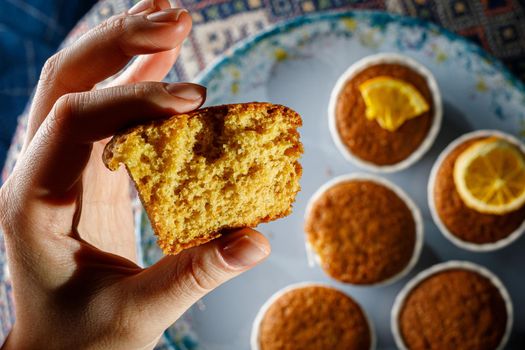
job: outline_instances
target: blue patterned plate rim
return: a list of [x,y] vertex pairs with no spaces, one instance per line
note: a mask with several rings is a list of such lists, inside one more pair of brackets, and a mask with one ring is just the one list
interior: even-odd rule
[[307,24],[320,21],[329,21],[350,18],[371,20],[375,23],[382,25],[395,22],[407,27],[420,27],[430,31],[436,32],[452,41],[460,42],[469,53],[476,55],[498,70],[510,84],[525,95],[525,84],[518,79],[501,61],[473,42],[436,24],[422,19],[377,11],[344,11],[340,12],[330,12],[305,15],[272,26],[255,35],[242,40],[216,59],[193,80],[200,85],[208,85],[212,78],[214,73],[230,62],[231,59],[243,55],[260,42],[268,38],[301,26]]

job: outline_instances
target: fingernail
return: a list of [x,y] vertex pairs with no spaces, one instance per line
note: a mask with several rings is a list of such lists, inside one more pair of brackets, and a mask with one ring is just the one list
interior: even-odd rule
[[206,87],[197,84],[185,83],[171,83],[166,86],[166,90],[173,96],[187,100],[194,101],[204,99],[206,94]]
[[177,8],[173,9],[168,9],[156,12],[150,14],[146,17],[149,21],[156,22],[176,22],[182,14],[183,13],[187,13],[189,12],[185,9],[180,8]]
[[152,0],[141,0],[129,9],[127,13],[130,15],[135,15],[144,11],[152,7]]
[[225,245],[220,249],[220,253],[227,264],[233,267],[239,268],[243,268],[251,266],[262,260],[269,255],[270,251],[265,243],[245,234],[241,234],[229,241],[226,241]]

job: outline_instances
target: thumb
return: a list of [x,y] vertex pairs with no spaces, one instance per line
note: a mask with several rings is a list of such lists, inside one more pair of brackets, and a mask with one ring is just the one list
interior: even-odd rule
[[177,255],[165,257],[154,265],[135,276],[133,298],[138,310],[143,310],[144,314],[140,318],[150,321],[150,325],[160,326],[160,332],[167,328],[179,318],[185,311],[206,294],[228,280],[251,268],[266,258],[271,250],[268,240],[260,233],[252,229],[246,228],[231,233],[201,246],[186,250]]

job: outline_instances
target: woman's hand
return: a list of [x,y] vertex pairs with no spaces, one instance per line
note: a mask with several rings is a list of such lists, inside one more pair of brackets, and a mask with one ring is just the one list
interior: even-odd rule
[[[170,9],[168,1],[143,1],[128,13],[114,17],[86,34],[75,43],[49,59],[43,70],[32,107],[25,145],[14,171],[0,190],[0,219],[4,233],[13,286],[16,322],[3,348],[26,349],[69,349],[76,348],[135,349],[152,348],[164,330],[198,299],[222,283],[248,269],[266,257],[270,250],[267,240],[252,229],[243,229],[206,244],[163,259],[146,270],[136,265],[136,260],[128,177],[123,169],[112,174],[102,165],[101,154],[108,137],[130,125],[196,109],[205,101],[205,88],[190,83],[170,84],[160,83],[175,61],[180,45],[191,29],[191,17],[182,9]],[[117,73],[134,55],[142,55],[105,89],[95,89],[96,84]]]

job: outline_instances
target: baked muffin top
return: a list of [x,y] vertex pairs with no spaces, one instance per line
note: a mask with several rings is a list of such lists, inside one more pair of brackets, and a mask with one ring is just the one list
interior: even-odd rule
[[261,350],[317,350],[321,349],[362,350],[369,349],[371,344],[371,332],[366,317],[358,304],[345,294],[333,288],[313,285],[290,290],[279,297],[268,309],[262,319],[259,330],[259,344]]
[[467,141],[461,144],[454,149],[446,156],[437,172],[434,188],[434,203],[438,214],[442,222],[453,235],[464,241],[480,244],[493,243],[498,241],[508,236],[517,229],[518,229],[525,219],[525,206],[515,211],[503,215],[489,214],[481,213],[468,207],[461,198],[457,190],[454,182],[453,173],[455,163],[460,154],[470,146],[476,142],[485,138],[475,138]]
[[332,186],[313,202],[306,221],[305,229],[308,241],[320,258],[322,267],[327,274],[340,281],[355,284],[371,284],[383,281],[401,272],[408,264],[414,252],[416,239],[416,225],[411,211],[402,199],[390,189],[373,181],[356,179],[344,181]]
[[478,273],[463,269],[451,269],[433,275],[424,280],[409,293],[400,310],[399,319],[400,331],[405,344],[410,349],[471,349],[482,350],[494,349],[500,344],[506,328],[507,313],[504,301],[498,289],[486,278]]
[[[377,64],[365,69],[348,81],[339,94],[336,106],[336,126],[342,142],[350,152],[361,159],[377,165],[389,165],[397,163],[409,157],[421,144],[426,137],[432,124],[435,108],[432,94],[425,77],[406,66],[398,64]],[[366,106],[359,89],[359,85],[377,76],[386,76],[406,81],[414,86],[426,100],[430,107],[428,111],[415,118],[407,121],[394,132],[385,130],[374,120],[367,120],[366,115]]]

